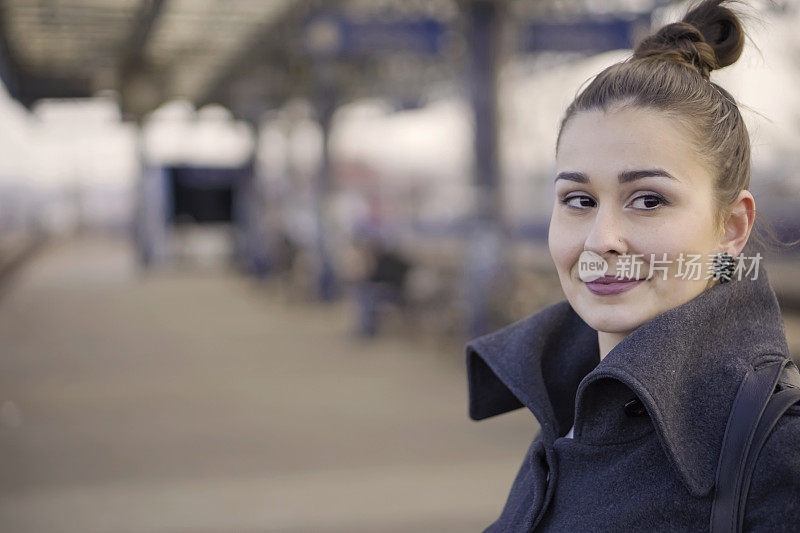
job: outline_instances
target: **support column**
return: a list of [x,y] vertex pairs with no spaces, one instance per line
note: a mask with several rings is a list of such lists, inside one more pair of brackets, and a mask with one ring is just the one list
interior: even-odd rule
[[268,246],[267,228],[265,226],[265,211],[270,208],[265,201],[264,181],[262,177],[257,156],[261,138],[261,124],[257,114],[248,117],[247,122],[254,132],[253,137],[254,141],[252,153],[246,167],[248,175],[244,176],[244,181],[240,192],[242,204],[244,255],[245,265],[250,272],[260,279],[266,277],[273,268]]
[[491,319],[492,292],[505,267],[505,237],[502,225],[502,217],[499,192],[500,178],[498,148],[498,118],[497,85],[498,50],[503,3],[495,0],[471,0],[463,4],[467,15],[469,62],[469,81],[475,126],[474,148],[475,152],[474,184],[475,188],[475,204],[469,227],[469,238],[467,264],[464,279],[468,313],[467,333],[470,338],[489,332],[493,327]]
[[317,93],[315,99],[315,106],[322,133],[322,150],[321,159],[313,194],[315,223],[316,229],[317,274],[316,286],[317,294],[322,301],[330,301],[336,299],[338,291],[336,275],[330,246],[331,228],[330,229],[329,199],[332,188],[332,168],[330,154],[330,128],[337,101],[335,79],[335,65],[330,63],[322,63],[318,68]]

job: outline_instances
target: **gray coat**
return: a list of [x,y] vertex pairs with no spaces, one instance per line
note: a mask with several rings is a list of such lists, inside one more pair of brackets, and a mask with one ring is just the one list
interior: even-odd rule
[[[485,532],[571,531],[708,531],[717,463],[731,405],[747,369],[763,361],[789,357],[780,309],[763,267],[755,280],[749,276],[710,288],[688,302],[660,314],[632,332],[600,362],[597,335],[564,300],[504,328],[470,341],[466,346],[470,419],[479,420],[527,406],[541,426],[520,466],[500,517]],[[757,461],[745,512],[744,531],[800,531],[800,404],[790,408],[770,435]],[[574,423],[574,438],[563,437]]]

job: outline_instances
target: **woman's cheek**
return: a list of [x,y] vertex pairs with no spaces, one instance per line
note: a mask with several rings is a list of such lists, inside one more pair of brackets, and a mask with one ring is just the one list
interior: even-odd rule
[[563,274],[568,275],[572,263],[569,245],[563,237],[559,238],[554,236],[553,240],[551,240],[550,250],[552,258],[558,271]]

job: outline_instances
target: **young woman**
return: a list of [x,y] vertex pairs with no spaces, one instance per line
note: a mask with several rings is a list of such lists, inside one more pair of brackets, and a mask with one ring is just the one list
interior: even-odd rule
[[[732,95],[708,79],[711,71],[733,64],[741,55],[745,37],[739,18],[724,0],[706,0],[688,12],[682,21],[665,26],[638,44],[631,58],[604,70],[580,93],[566,111],[556,145],[555,201],[549,232],[549,249],[567,299],[502,329],[466,344],[471,418],[478,420],[526,406],[542,426],[522,463],[500,517],[485,531],[701,531],[709,529],[717,466],[732,402],[747,371],[765,362],[788,359],[789,355],[779,307],[758,255],[748,253],[756,206],[749,188],[750,150],[748,133]],[[779,420],[758,457],[745,509],[744,531],[800,531],[800,406],[795,405]]]

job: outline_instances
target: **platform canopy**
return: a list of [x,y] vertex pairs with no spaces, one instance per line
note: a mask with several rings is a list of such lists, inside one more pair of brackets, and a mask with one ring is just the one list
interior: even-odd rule
[[[458,36],[463,34],[462,8],[471,2],[488,0],[0,0],[0,77],[12,96],[28,107],[41,98],[88,97],[109,89],[118,92],[125,117],[138,118],[169,99],[184,98],[198,105],[214,102],[227,106],[240,116],[250,117],[312,87],[322,61],[313,48],[331,37],[331,28],[338,32],[337,73],[350,94],[399,90],[401,99],[403,87],[419,88],[452,77],[460,71],[464,47]],[[650,11],[664,0],[561,1],[557,0],[495,0],[512,10],[512,20],[543,19],[579,13],[620,10]],[[411,40],[417,39],[410,55],[394,54],[390,58],[362,53],[372,42],[378,50],[396,43],[397,53]],[[326,30],[309,33],[310,24],[326,14],[334,23]],[[382,30],[396,32],[386,40],[377,42],[363,35],[390,35]]]

